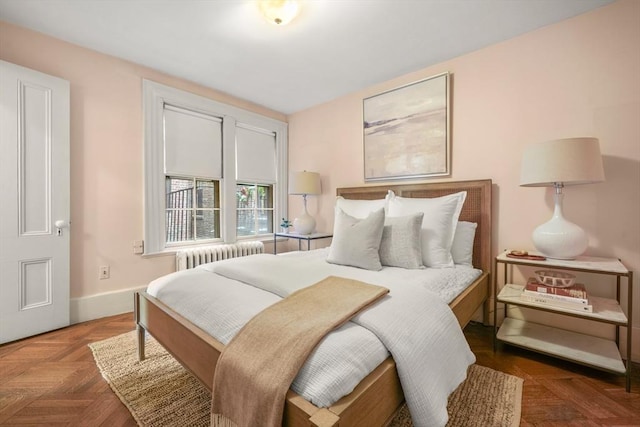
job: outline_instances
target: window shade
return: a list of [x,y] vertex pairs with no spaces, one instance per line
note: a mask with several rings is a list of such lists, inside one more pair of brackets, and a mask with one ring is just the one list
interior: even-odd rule
[[164,106],[164,138],[165,160],[165,171],[166,175],[190,176],[214,179],[222,178],[222,136],[221,119],[168,105]]
[[256,129],[238,126],[236,129],[236,178],[239,182],[262,183],[267,183],[271,184],[276,182],[276,140],[275,133]]

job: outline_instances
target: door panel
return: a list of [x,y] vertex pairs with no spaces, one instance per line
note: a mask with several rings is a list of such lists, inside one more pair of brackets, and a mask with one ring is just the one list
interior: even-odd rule
[[18,185],[20,234],[27,235],[50,234],[50,187],[50,164],[51,138],[47,123],[50,119],[51,89],[43,87],[37,87],[22,81],[18,81],[18,145]]
[[69,325],[69,229],[56,229],[55,222],[62,219],[67,224],[70,218],[69,189],[69,83],[64,80],[0,60],[0,198],[0,343],[10,341]]

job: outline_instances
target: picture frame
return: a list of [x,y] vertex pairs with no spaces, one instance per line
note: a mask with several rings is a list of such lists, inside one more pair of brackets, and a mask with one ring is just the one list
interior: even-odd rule
[[446,72],[363,99],[363,129],[364,175],[365,181],[430,178],[451,175],[450,106],[450,74]]

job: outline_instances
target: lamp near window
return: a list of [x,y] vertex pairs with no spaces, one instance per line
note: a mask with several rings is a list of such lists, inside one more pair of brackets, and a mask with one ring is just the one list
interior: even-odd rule
[[289,195],[302,195],[304,204],[304,213],[295,219],[293,223],[295,231],[300,234],[305,235],[311,234],[315,230],[316,220],[307,212],[307,195],[317,195],[321,194],[321,183],[319,173],[303,171],[301,172],[291,172],[289,179]]
[[562,259],[573,259],[584,253],[588,246],[588,239],[584,229],[564,218],[562,210],[563,195],[562,190],[565,186],[570,185],[594,183],[604,181],[604,172],[598,138],[568,138],[533,144],[527,147],[523,154],[520,185],[527,187],[551,186],[555,188],[555,208],[551,220],[537,227],[533,233],[533,241],[536,249],[549,258]]

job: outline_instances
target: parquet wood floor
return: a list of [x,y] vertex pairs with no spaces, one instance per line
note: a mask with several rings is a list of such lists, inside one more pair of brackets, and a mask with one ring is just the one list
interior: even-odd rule
[[[29,426],[61,425],[72,426],[135,426],[135,422],[126,408],[111,390],[97,370],[88,344],[135,329],[132,314],[124,314],[75,325],[70,327],[0,346],[0,425]],[[624,391],[624,377],[605,373],[504,345],[496,354],[492,349],[492,329],[471,323],[465,330],[465,334],[477,358],[477,363],[524,378],[524,384],[521,426],[640,426],[640,368],[635,364],[631,394]]]

